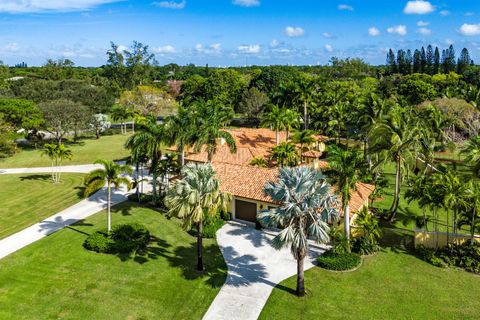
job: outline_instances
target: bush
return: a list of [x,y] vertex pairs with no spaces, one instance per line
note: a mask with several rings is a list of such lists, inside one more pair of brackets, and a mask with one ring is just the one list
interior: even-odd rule
[[106,231],[97,231],[86,237],[88,238],[84,241],[83,246],[88,250],[97,252],[101,253],[105,253],[110,252],[113,242],[113,240],[111,239]]
[[89,250],[101,253],[110,253],[114,254],[118,253],[125,254],[135,253],[145,249],[150,241],[150,233],[143,225],[135,223],[130,224],[116,225],[110,233],[104,230],[97,231],[88,236],[83,245],[88,250]]
[[341,271],[354,269],[355,267],[359,266],[361,262],[361,258],[358,254],[354,253],[340,253],[329,250],[320,256],[317,260],[319,266],[325,269],[332,270]]
[[114,242],[113,248],[115,252],[120,253],[130,253],[140,251],[145,249],[150,241],[150,233],[143,225],[136,223],[127,224],[119,225],[114,227],[111,233],[111,237]]
[[[216,237],[216,233],[225,223],[224,219],[223,221],[219,216],[216,216],[212,217],[208,217],[203,223],[202,237],[205,238],[214,238]],[[194,225],[191,230],[191,234],[195,236],[197,235],[197,227],[198,226]]]
[[366,236],[363,236],[356,238],[353,240],[352,251],[355,253],[362,255],[367,255],[372,254],[378,251],[379,251],[380,247],[375,243],[372,243],[370,239]]

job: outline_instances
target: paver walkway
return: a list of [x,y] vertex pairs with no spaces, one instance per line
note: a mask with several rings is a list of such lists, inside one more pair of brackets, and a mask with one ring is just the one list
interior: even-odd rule
[[[204,320],[236,319],[251,320],[257,319],[267,300],[272,290],[279,282],[296,274],[296,262],[293,258],[288,248],[277,251],[269,244],[275,233],[256,230],[252,227],[233,220],[221,228],[217,233],[217,241],[228,267],[228,275],[225,283],[204,316]],[[311,250],[308,257],[305,261],[305,270],[313,267],[315,258],[324,251],[327,247],[310,246]]]
[[[85,165],[59,166],[57,171],[64,173],[87,173],[95,169],[102,168],[102,165],[92,164],[87,164]],[[52,172],[52,167],[34,167],[32,168],[20,168],[0,169],[0,174],[17,174],[38,173],[47,173]]]

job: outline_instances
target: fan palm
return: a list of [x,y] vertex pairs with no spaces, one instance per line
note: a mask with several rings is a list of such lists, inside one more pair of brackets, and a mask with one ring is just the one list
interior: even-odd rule
[[260,212],[257,217],[262,225],[276,227],[280,225],[285,226],[273,239],[272,244],[275,249],[279,249],[289,245],[292,255],[297,260],[297,285],[296,292],[298,296],[303,296],[305,292],[304,279],[304,260],[308,253],[308,238],[318,243],[325,243],[329,241],[329,227],[326,223],[336,218],[335,199],[323,174],[309,167],[297,167],[280,169],[278,181],[268,183],[264,188],[264,192],[276,202],[281,203],[279,207]]
[[129,190],[131,186],[131,181],[126,177],[121,174],[132,174],[133,171],[131,167],[126,165],[120,165],[110,160],[97,160],[94,164],[101,164],[104,169],[97,169],[92,171],[85,177],[84,182],[86,186],[84,193],[85,197],[89,196],[100,189],[107,183],[107,229],[109,233],[111,229],[111,190],[112,184],[117,190],[122,185],[126,185]]
[[165,203],[168,209],[168,215],[180,218],[183,222],[183,226],[185,230],[190,230],[194,224],[197,226],[197,269],[200,271],[204,270],[202,248],[202,237],[203,223],[207,217],[211,217],[217,214],[221,211],[226,211],[228,205],[231,201],[231,195],[220,191],[220,183],[215,177],[215,172],[211,164],[187,164],[182,170],[182,179],[175,182],[167,192],[165,199]]
[[394,161],[396,165],[395,186],[394,199],[390,209],[391,213],[390,220],[393,221],[396,215],[399,206],[402,175],[402,167],[406,167],[408,162],[412,162],[416,157],[416,149],[420,140],[421,132],[419,129],[418,124],[413,114],[413,110],[404,108],[398,107],[393,108],[389,114],[374,125],[369,135],[372,151],[377,151],[386,150],[389,157]]
[[356,185],[360,180],[361,172],[365,165],[359,151],[355,149],[350,150],[348,149],[343,149],[335,145],[329,148],[328,156],[329,169],[334,172],[333,179],[337,186],[337,193],[342,197],[342,206],[344,218],[344,229],[346,238],[349,246],[350,236],[350,208],[349,204],[351,197],[351,191],[356,190]]
[[282,142],[282,143],[272,148],[271,154],[270,155],[270,159],[276,162],[276,164],[282,167],[289,166],[289,167],[298,165],[298,154],[295,146],[291,143],[286,142]]
[[52,179],[53,183],[60,183],[61,175],[59,168],[61,165],[63,160],[70,159],[72,158],[72,152],[70,149],[66,148],[64,144],[60,143],[61,144],[45,144],[44,148],[42,151],[42,155],[48,156],[52,161]]

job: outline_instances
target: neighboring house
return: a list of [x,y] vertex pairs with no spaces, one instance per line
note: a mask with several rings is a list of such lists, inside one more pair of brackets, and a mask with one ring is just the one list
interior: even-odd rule
[[[234,198],[229,208],[233,218],[252,222],[256,222],[256,216],[259,211],[279,205],[265,195],[263,191],[265,185],[269,182],[278,179],[279,168],[264,168],[251,166],[250,163],[253,158],[260,157],[269,158],[270,151],[275,145],[275,132],[268,129],[260,129],[240,128],[228,130],[234,138],[237,146],[237,153],[231,154],[226,144],[222,141],[218,142],[217,152],[213,157],[212,163],[220,180],[222,191],[231,193]],[[324,169],[328,168],[328,163],[320,159],[325,148],[324,142],[328,138],[323,136],[316,136],[316,142],[303,153],[304,159],[304,165],[310,165],[317,169]],[[368,203],[369,196],[374,191],[374,186],[358,182],[356,190],[352,193],[350,204],[352,220],[355,218],[355,213]],[[203,151],[198,153],[186,152],[185,161],[203,163],[207,162],[207,153]],[[280,135],[280,142],[285,141],[286,136],[283,131]]]

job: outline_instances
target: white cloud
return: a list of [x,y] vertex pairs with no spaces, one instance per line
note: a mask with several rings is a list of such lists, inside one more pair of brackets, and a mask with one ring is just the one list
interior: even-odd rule
[[284,33],[289,37],[299,37],[303,35],[304,35],[305,32],[303,28],[299,27],[286,26]]
[[459,31],[462,35],[467,36],[475,36],[480,35],[480,24],[464,24],[460,27]]
[[237,47],[237,50],[242,53],[253,54],[258,53],[262,50],[261,49],[260,45],[256,44],[252,45],[242,45]]
[[327,44],[326,43],[325,48],[328,52],[332,52],[333,50],[333,46],[329,44]]
[[407,27],[404,25],[396,25],[398,26],[389,27],[387,30],[388,33],[393,34],[397,34],[403,36],[405,36],[407,33]]
[[454,41],[451,39],[448,38],[444,40],[445,44],[450,45],[454,44]]
[[119,52],[128,51],[129,49],[130,48],[124,45],[118,45],[117,51],[118,50]]
[[432,12],[436,9],[435,8],[429,1],[420,0],[417,0],[413,1],[408,1],[405,7],[403,12],[406,14],[415,14],[420,15],[427,14]]
[[275,48],[279,46],[280,44],[278,40],[274,39],[269,43],[271,44],[269,44],[271,48]]
[[261,5],[259,0],[233,0],[232,4],[247,7],[253,7]]
[[17,51],[19,50],[19,46],[18,43],[12,42],[14,43],[9,43],[5,45],[3,49],[6,51],[13,52]]
[[368,34],[371,36],[379,36],[380,34],[380,30],[378,28],[374,27],[370,27],[368,30]]
[[166,45],[164,46],[159,47],[154,50],[158,53],[162,54],[171,53],[175,53],[176,51],[175,47],[174,47],[171,45]]
[[430,25],[430,23],[428,22],[422,21],[418,21],[417,24],[417,26],[421,27],[425,27]]
[[446,10],[443,10],[438,13],[443,16],[447,16],[450,15],[450,11]]
[[158,7],[172,9],[184,9],[186,5],[186,0],[183,0],[179,2],[173,1],[166,1],[154,2],[153,4]]
[[419,27],[418,32],[421,34],[425,36],[429,35],[431,34],[431,30],[427,28],[423,27],[421,28],[420,29]]
[[331,33],[327,32],[323,32],[325,33],[322,33],[322,36],[326,38],[333,38],[334,37]]
[[53,12],[62,12],[83,11],[105,4],[122,1],[120,0],[72,0],[68,1],[52,0],[0,0],[0,12],[15,13],[13,14],[24,13]]
[[355,9],[351,6],[346,4],[341,4],[337,6],[338,10],[347,11],[352,11]]

